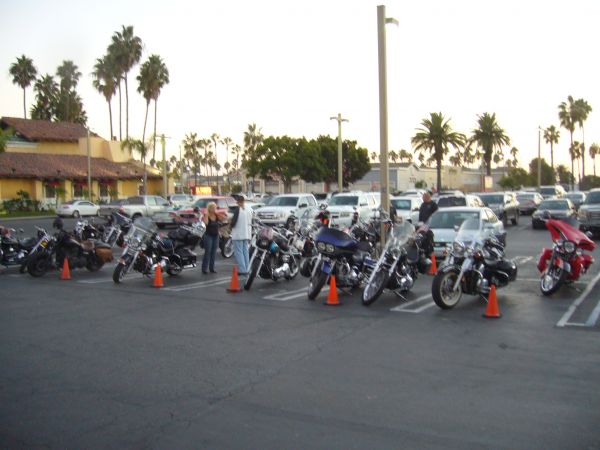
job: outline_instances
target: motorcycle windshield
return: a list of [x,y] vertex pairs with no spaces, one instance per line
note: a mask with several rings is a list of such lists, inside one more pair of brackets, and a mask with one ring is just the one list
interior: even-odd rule
[[492,230],[484,228],[484,222],[477,218],[469,218],[463,222],[457,233],[455,240],[461,242],[465,244],[469,244],[476,241],[481,242],[487,238],[492,234]]
[[389,238],[393,239],[393,245],[400,247],[406,244],[413,236],[415,231],[415,227],[408,221],[404,221],[403,223],[396,224],[389,230],[388,235],[388,240]]
[[138,239],[142,241],[152,235],[157,230],[157,226],[150,218],[146,217],[140,217],[134,221],[128,233],[127,234],[126,239],[129,243],[134,238]]

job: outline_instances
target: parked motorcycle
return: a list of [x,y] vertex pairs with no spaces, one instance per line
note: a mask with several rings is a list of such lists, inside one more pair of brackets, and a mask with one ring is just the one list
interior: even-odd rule
[[264,225],[259,225],[258,230],[252,240],[252,251],[249,263],[250,270],[244,285],[245,291],[250,289],[256,276],[265,279],[276,281],[282,278],[289,280],[295,278],[299,271],[301,255],[297,248],[289,244],[293,233],[287,230],[281,229],[277,229]]
[[92,272],[98,271],[107,262],[112,261],[112,251],[109,245],[102,243],[98,241],[90,240],[79,241],[73,234],[64,230],[62,219],[59,218],[54,221],[53,227],[57,229],[57,233],[51,237],[44,237],[36,251],[27,262],[27,270],[32,277],[41,277],[49,270],[53,268],[60,268],[66,258],[71,269],[80,268],[84,267],[88,270]]
[[181,225],[175,230],[170,231],[167,236],[160,236],[157,232],[157,225],[147,217],[139,217],[133,223],[125,239],[125,246],[121,257],[113,273],[113,279],[114,283],[120,283],[129,272],[133,270],[147,276],[152,276],[158,265],[171,276],[178,275],[182,270],[196,267],[197,257],[193,250],[199,243],[206,229],[204,223],[200,221],[190,226],[186,225]]
[[101,233],[96,227],[93,221],[83,220],[78,220],[75,224],[73,231],[73,234],[78,240],[83,241],[90,239],[96,240],[100,238]]
[[456,306],[464,294],[473,295],[479,295],[485,299],[493,284],[498,288],[504,287],[517,278],[517,266],[512,262],[504,259],[504,247],[493,234],[493,230],[487,227],[477,219],[472,218],[463,222],[454,241],[449,250],[448,257],[435,276],[432,285],[432,294],[435,304],[443,309],[450,309]]
[[597,245],[587,235],[565,221],[550,219],[548,214],[545,218],[545,224],[551,234],[553,244],[552,248],[544,248],[539,258],[537,267],[541,274],[540,287],[542,294],[548,296],[554,293],[564,284],[576,281],[589,270],[594,261],[592,256],[583,251],[593,251]]
[[97,227],[101,234],[100,239],[112,247],[116,245],[123,248],[124,242],[124,237],[128,232],[132,224],[132,220],[128,217],[122,214],[117,211],[113,211],[109,217],[106,224]]
[[0,226],[0,266],[21,266],[21,272],[23,272],[25,267],[23,265],[31,251],[35,246],[38,240],[36,237],[24,238],[20,237],[23,233],[22,229],[16,230],[13,228],[9,228]]
[[370,259],[365,259],[366,273],[370,274],[362,296],[362,304],[367,306],[375,302],[386,288],[392,290],[396,295],[403,297],[412,287],[419,273],[427,273],[432,261],[425,255],[423,240],[427,236],[422,233],[417,233],[413,225],[409,221],[399,223],[391,223],[386,240],[386,244],[379,259],[375,262]]
[[[308,300],[314,300],[318,295],[333,274],[336,278],[336,287],[356,288],[364,281],[365,277],[363,272],[365,259],[371,256],[374,251],[374,246],[367,240],[359,241],[352,233],[351,229],[349,233],[333,228],[321,227],[315,236],[316,246],[319,256],[313,268],[308,289]],[[359,234],[364,231],[361,226]]]

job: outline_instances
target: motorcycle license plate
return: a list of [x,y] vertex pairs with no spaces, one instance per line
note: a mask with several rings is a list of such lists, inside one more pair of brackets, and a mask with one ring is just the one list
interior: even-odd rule
[[322,271],[325,273],[329,274],[331,270],[331,267],[329,262],[324,262],[322,267]]

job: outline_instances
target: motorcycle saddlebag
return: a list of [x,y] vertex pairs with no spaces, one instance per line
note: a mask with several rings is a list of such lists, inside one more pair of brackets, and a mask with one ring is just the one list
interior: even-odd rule
[[112,261],[113,259],[112,249],[110,248],[98,247],[95,250],[96,256],[104,263],[106,263]]

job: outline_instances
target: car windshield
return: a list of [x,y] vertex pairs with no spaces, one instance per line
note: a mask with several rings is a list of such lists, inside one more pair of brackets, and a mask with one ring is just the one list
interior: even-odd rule
[[269,204],[269,206],[296,206],[296,205],[298,201],[298,197],[274,197],[272,201]]
[[411,208],[411,202],[410,200],[402,199],[391,199],[391,204],[398,210],[410,210]]
[[546,200],[542,202],[541,203],[538,208],[540,210],[548,209],[549,210],[564,210],[568,209],[568,204],[566,201],[556,200]]
[[72,205],[77,201],[73,200],[70,200],[72,201],[67,201],[62,203],[62,205]]
[[540,189],[540,193],[543,195],[556,195],[556,189],[553,187],[550,187],[546,188],[542,188]]
[[517,195],[517,201],[522,201],[533,200],[534,198],[534,194],[521,194]]
[[596,192],[591,192],[587,195],[585,203],[588,204],[596,204],[600,203],[600,191],[594,191]]
[[568,198],[574,200],[579,200],[583,198],[583,193],[569,193],[565,196]]
[[486,206],[488,206],[492,204],[503,204],[504,200],[504,196],[500,194],[481,194],[483,195],[478,195],[479,197]]
[[466,198],[464,197],[458,197],[454,196],[452,197],[443,197],[439,198],[438,202],[438,206],[441,207],[465,206],[466,206]]
[[479,211],[438,211],[432,215],[429,224],[430,228],[435,229],[443,229],[441,228],[451,229],[455,226],[459,226],[466,220],[472,218],[479,219],[480,215]]
[[213,202],[217,203],[217,199],[213,198],[200,198],[202,199],[198,199],[193,205],[194,207],[201,208],[206,208],[208,204],[208,203]]
[[330,200],[329,205],[330,206],[356,206],[358,202],[358,197],[356,196],[335,196]]

